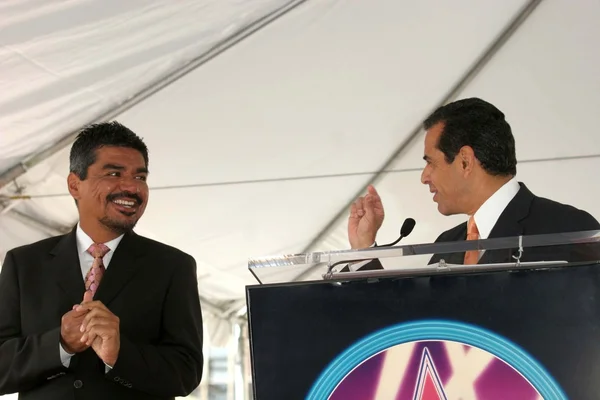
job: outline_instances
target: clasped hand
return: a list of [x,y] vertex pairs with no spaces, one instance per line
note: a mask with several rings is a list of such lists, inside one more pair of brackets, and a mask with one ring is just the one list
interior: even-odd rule
[[120,343],[119,318],[115,315],[103,304],[99,301],[93,301],[91,292],[87,291],[81,304],[74,305],[72,310],[67,313],[62,317],[61,324],[61,342],[66,351],[70,353],[76,353],[84,351],[91,346],[92,348],[105,364],[113,367],[117,360],[120,347]]

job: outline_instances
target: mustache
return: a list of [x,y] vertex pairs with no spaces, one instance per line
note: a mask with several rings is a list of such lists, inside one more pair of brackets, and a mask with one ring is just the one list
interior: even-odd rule
[[117,193],[114,193],[107,196],[107,201],[112,201],[117,199],[126,198],[135,200],[138,205],[141,205],[143,201],[141,197],[136,193],[130,192],[121,192]]

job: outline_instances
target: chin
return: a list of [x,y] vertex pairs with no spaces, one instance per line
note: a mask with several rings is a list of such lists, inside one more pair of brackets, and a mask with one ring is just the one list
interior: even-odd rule
[[456,213],[449,210],[442,205],[438,203],[438,212],[443,215],[446,216],[450,216],[456,214]]
[[135,227],[137,223],[138,219],[124,218],[119,219],[109,218],[103,218],[100,222],[112,231],[116,233],[123,234],[132,231]]

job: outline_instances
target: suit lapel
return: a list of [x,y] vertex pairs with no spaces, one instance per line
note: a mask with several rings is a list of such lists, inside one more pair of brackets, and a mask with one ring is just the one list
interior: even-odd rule
[[[465,252],[455,252],[448,254],[446,261],[447,263],[454,264],[464,264]],[[457,241],[462,241],[466,240],[467,232],[467,222],[461,224],[456,237],[452,240]]]
[[[443,233],[436,241],[436,243],[464,241],[466,239],[467,229],[467,223],[465,222]],[[446,263],[453,264],[462,264],[464,259],[464,252],[454,252],[450,253],[439,253],[433,254],[428,264],[438,263],[443,259]]]
[[143,255],[141,242],[139,237],[135,233],[131,232],[125,235],[119,244],[102,279],[95,296],[94,299],[98,300],[107,305],[115,298],[133,276],[142,269],[139,258]]
[[63,290],[72,304],[77,304],[82,301],[85,288],[80,262],[77,250],[76,235],[75,228],[70,233],[62,237],[58,244],[52,249],[50,253],[53,257],[49,264],[49,270],[58,284]]
[[[502,213],[490,233],[489,238],[498,238],[519,236],[523,234],[523,229],[521,222],[529,215],[531,204],[535,196],[524,184],[520,182],[520,189]],[[486,251],[478,263],[484,263],[503,262],[507,261],[507,253],[509,250],[496,250],[492,251]]]

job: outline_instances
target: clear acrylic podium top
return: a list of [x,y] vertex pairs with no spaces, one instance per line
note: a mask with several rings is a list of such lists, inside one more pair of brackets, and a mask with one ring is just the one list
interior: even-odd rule
[[[468,272],[562,267],[570,265],[586,265],[600,263],[600,231],[582,231],[555,234],[508,237],[482,240],[404,245],[389,247],[377,247],[360,250],[343,250],[253,258],[248,260],[248,268],[260,284],[271,284],[330,280],[334,281],[399,276],[413,276]],[[461,260],[465,251],[480,251],[480,263],[475,265],[462,265]],[[384,269],[355,271],[365,264],[376,259]],[[438,261],[429,263],[434,254],[442,258]],[[350,269],[344,268],[350,264]]]

